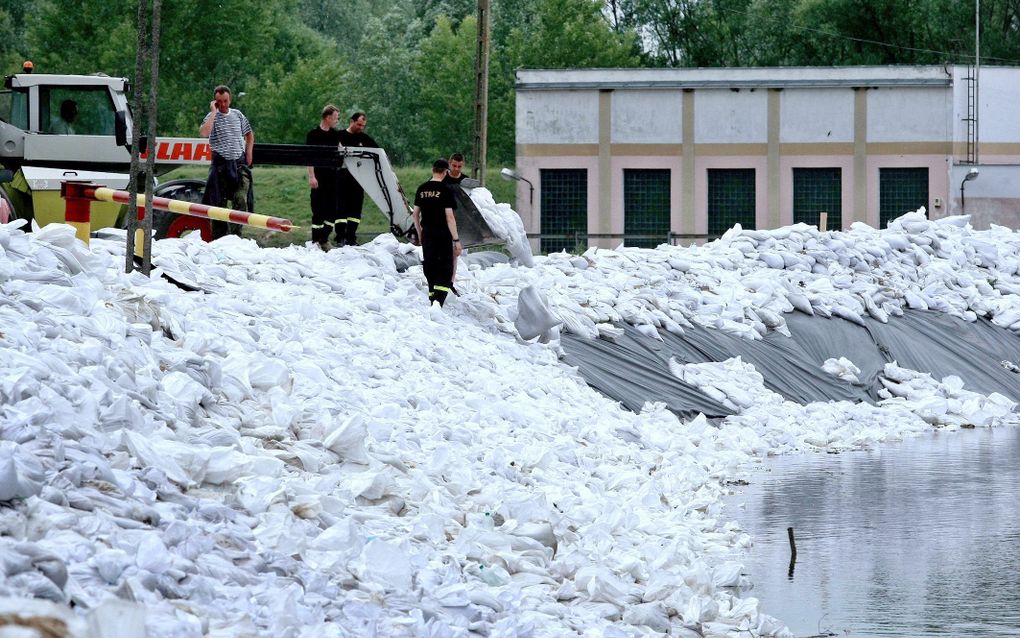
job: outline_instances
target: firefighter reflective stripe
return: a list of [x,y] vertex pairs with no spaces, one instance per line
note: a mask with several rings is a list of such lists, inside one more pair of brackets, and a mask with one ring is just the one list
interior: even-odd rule
[[313,229],[320,229],[324,228],[324,225],[320,224],[312,224],[311,227]]
[[323,224],[326,226],[331,227],[331,228],[334,227],[334,223],[329,221],[324,220]]
[[346,219],[346,222],[349,223],[360,224],[360,218],[356,218],[350,217]]
[[434,288],[435,291],[447,292],[448,294],[452,290],[448,287],[436,285]]

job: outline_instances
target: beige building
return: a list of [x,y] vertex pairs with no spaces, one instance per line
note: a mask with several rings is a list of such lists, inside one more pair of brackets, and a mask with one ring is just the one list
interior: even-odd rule
[[[1020,223],[1020,120],[1013,105],[1020,103],[1020,67],[982,67],[977,75],[969,66],[885,66],[710,69],[644,69],[518,70],[516,86],[516,172],[523,178],[517,189],[517,208],[530,234],[543,236],[535,247],[545,251],[589,245],[656,245],[668,240],[681,243],[719,235],[734,224],[762,229],[802,222],[817,224],[824,210],[830,228],[845,228],[858,221],[878,227],[909,210],[925,206],[933,218],[967,212],[978,229],[994,223],[1017,228]],[[964,178],[976,167],[980,174],[963,184]]]

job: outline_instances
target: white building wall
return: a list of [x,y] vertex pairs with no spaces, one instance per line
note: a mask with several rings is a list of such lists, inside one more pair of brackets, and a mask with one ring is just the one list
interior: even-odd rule
[[751,90],[707,89],[695,91],[695,112],[694,119],[695,139],[697,143],[727,144],[767,143],[768,130],[767,105],[767,90]]
[[[1017,104],[1020,97],[1020,78],[1014,68],[981,67],[979,77],[979,130],[981,142],[996,143],[1020,143],[1020,109]],[[962,86],[956,91],[963,96],[963,112],[966,113],[966,91]]]
[[517,144],[587,144],[598,143],[599,131],[599,112],[598,91],[584,90],[557,90],[551,91],[518,93],[516,117]]
[[[980,177],[966,186],[966,209],[961,211],[959,184],[966,169],[967,66],[936,66],[773,69],[675,69],[527,71],[518,72],[517,118],[518,170],[538,185],[541,168],[588,168],[589,231],[623,232],[622,171],[629,168],[669,168],[671,172],[671,216],[674,232],[705,232],[707,220],[706,171],[710,168],[754,168],[756,172],[756,215],[759,227],[792,221],[792,169],[799,167],[840,167],[842,171],[842,214],[845,227],[856,218],[879,223],[879,176],[882,168],[923,166],[929,168],[929,212],[934,218],[966,211],[979,229],[993,222],[1020,228],[1020,115],[1015,114],[1020,98],[1020,68],[982,67],[980,78]],[[540,230],[539,191],[532,209],[524,198],[530,191],[522,183],[517,204],[531,233]],[[685,118],[694,135],[684,140]]]
[[883,87],[867,91],[868,128],[867,132],[868,142],[931,142],[951,140],[952,131],[947,115],[951,102],[951,90],[944,87],[903,87],[887,88]]
[[818,89],[794,89],[784,90],[780,96],[781,114],[780,143],[848,143],[854,140],[854,90],[847,88],[820,88]]
[[682,142],[682,95],[680,91],[672,90],[615,90],[612,95],[611,120],[611,142],[615,144],[624,143],[639,143],[678,144]]

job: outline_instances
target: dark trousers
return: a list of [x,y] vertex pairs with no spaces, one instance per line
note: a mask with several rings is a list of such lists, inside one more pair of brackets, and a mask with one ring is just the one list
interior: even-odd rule
[[[312,221],[311,238],[314,243],[324,243],[328,242],[331,232],[334,231],[338,215],[337,204],[337,192],[335,183],[329,183],[324,180],[319,180],[319,187],[310,190],[310,201],[312,213]],[[344,236],[341,229],[336,229],[336,237],[337,243],[342,243]]]
[[364,192],[360,186],[348,187],[345,192],[339,193],[340,209],[336,224],[337,235],[344,237],[347,245],[357,245],[357,233],[362,217],[362,209],[364,201]]
[[453,246],[452,237],[446,232],[429,231],[423,229],[422,247],[423,251],[423,266],[424,274],[428,283],[429,301],[437,301],[443,305],[452,287],[452,282],[454,267]]
[[[245,212],[252,212],[252,176],[250,168],[245,165],[243,156],[235,160],[226,160],[214,153],[202,201],[203,204],[220,207],[226,207]],[[209,220],[213,239],[217,239],[228,234],[240,235],[241,225],[222,221]]]

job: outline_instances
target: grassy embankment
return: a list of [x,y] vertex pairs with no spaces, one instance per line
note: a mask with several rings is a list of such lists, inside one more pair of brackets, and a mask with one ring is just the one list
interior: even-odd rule
[[[243,229],[243,236],[253,238],[262,246],[278,247],[294,244],[302,245],[310,239],[311,214],[306,169],[302,167],[257,167],[254,169],[256,213],[289,219],[299,227],[288,234],[249,227]],[[381,233],[389,232],[389,222],[371,200],[366,197],[362,223],[359,232],[359,242],[364,243]],[[486,186],[493,194],[494,200],[515,206],[515,183],[506,181],[500,177],[498,167],[487,170]],[[430,177],[430,169],[424,166],[407,166],[394,169],[407,197],[412,198],[418,185]],[[183,178],[205,178],[208,169],[195,167],[178,169],[161,177],[161,182]]]

